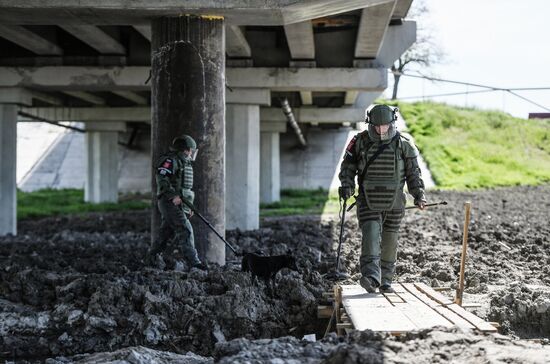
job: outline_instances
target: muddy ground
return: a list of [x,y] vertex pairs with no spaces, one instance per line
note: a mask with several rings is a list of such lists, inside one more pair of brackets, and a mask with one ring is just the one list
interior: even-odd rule
[[[227,267],[213,267],[207,272],[194,269],[189,272],[177,253],[166,255],[165,266],[145,267],[142,261],[150,240],[148,211],[100,214],[22,221],[19,226],[19,236],[0,238],[0,358],[8,361],[27,362],[98,362],[121,360],[132,363],[157,361],[161,363],[230,362],[406,362],[415,358],[424,362],[452,362],[461,351],[465,361],[505,360],[524,363],[526,356],[534,362],[550,361],[550,346],[533,344],[525,339],[547,343],[550,335],[550,186],[499,189],[471,193],[433,192],[428,195],[431,201],[446,200],[448,205],[421,211],[408,211],[403,224],[397,270],[397,281],[421,281],[434,286],[457,286],[465,200],[473,203],[466,280],[466,301],[481,304],[473,311],[488,320],[500,322],[504,336],[466,333],[455,330],[436,329],[397,339],[370,333],[358,333],[344,339],[332,337],[313,343],[300,340],[304,334],[323,333],[327,320],[316,320],[316,307],[332,284],[323,276],[334,267],[339,221],[314,217],[264,219],[261,229],[249,232],[230,231],[227,236],[239,249],[281,255],[291,248],[298,257],[300,272],[283,269],[276,279],[276,289],[271,293],[262,282],[254,282],[248,274],[240,272],[238,259],[229,254]],[[354,216],[346,224],[343,264],[353,279],[357,279],[360,237]]]

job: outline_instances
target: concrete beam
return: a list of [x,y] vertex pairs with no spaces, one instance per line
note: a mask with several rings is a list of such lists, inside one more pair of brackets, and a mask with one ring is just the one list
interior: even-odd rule
[[84,91],[61,91],[64,93],[75,98],[78,98],[92,104],[97,105],[105,105],[106,103],[104,99],[100,97]]
[[299,59],[308,60],[315,59],[315,49],[313,31],[311,21],[307,21],[285,25],[284,28],[292,59]]
[[362,11],[355,48],[355,58],[375,58],[377,57],[392,14],[394,10],[397,0],[396,1],[365,8]]
[[0,235],[17,234],[17,226],[16,213],[17,209],[16,198],[16,172],[17,130],[17,105],[0,105],[0,207]]
[[60,27],[72,35],[96,50],[102,54],[119,54],[121,55],[126,53],[125,47],[98,27],[94,25],[77,25],[61,24]]
[[112,122],[96,121],[94,122],[85,122],[85,131],[110,132],[126,132],[126,122]]
[[286,121],[284,122],[278,122],[260,121],[260,130],[263,134],[263,132],[284,133],[287,131],[287,125]]
[[312,92],[310,91],[300,91],[300,95],[301,99],[303,105],[312,105],[313,103],[313,99]]
[[25,105],[32,106],[32,94],[28,91],[24,89],[20,88],[0,88],[0,104],[10,104]]
[[417,26],[415,21],[404,21],[401,25],[391,26],[387,29],[382,46],[373,66],[380,66],[388,68],[406,51],[415,43],[416,39]]
[[58,56],[63,54],[63,51],[60,47],[23,27],[18,25],[10,25],[0,24],[0,36],[30,51],[39,55],[54,55]]
[[[349,122],[351,123],[363,121],[365,110],[360,108],[317,108],[313,107],[309,108],[304,107],[302,108],[292,108],[297,122],[302,123],[338,123]],[[287,120],[281,109],[275,108],[261,108],[260,113],[261,120],[265,122],[282,122]]]
[[[387,68],[298,68],[261,68],[226,68],[227,85],[232,88],[265,88],[274,91],[346,91],[351,90],[374,91],[383,91],[387,86]],[[143,82],[149,77],[149,67],[132,66],[122,67],[82,67],[62,66],[60,67],[0,67],[0,87],[29,87],[62,90],[103,90],[110,91],[114,89],[135,90],[147,90],[151,87]]]
[[152,34],[150,25],[134,25],[133,28],[137,31],[144,37],[149,41],[151,41],[152,38]]
[[113,90],[112,93],[131,101],[139,105],[146,105],[148,104],[148,100],[144,97],[136,93],[131,91],[117,90]]
[[229,57],[244,58],[251,58],[251,49],[248,43],[242,30],[239,26],[226,26],[226,52]]
[[355,104],[357,97],[359,93],[358,91],[348,91],[347,93],[346,91],[344,103],[346,105],[351,105]]
[[[354,107],[363,110],[363,111],[369,107],[376,99],[382,95],[382,93],[380,92],[359,92],[356,101],[355,99]],[[365,115],[364,114],[363,117],[363,121],[365,117]]]
[[[80,108],[52,107],[38,108],[22,107],[21,111],[27,114],[53,121],[75,121],[88,122],[92,121],[102,123],[119,121],[150,122],[151,116],[150,107],[94,107]],[[326,108],[305,107],[301,108],[292,108],[298,122],[315,123],[313,122],[324,123],[358,122],[364,119],[364,108]],[[261,119],[263,123],[281,123],[286,124],[287,120],[280,108],[261,108]],[[379,92],[375,93],[364,93],[374,100],[382,93]]]
[[269,89],[256,89],[237,88],[226,91],[226,104],[241,104],[254,105],[271,106],[271,93]]
[[30,91],[32,98],[37,99],[55,106],[59,106],[63,105],[63,99],[59,97],[42,92],[34,90],[33,90],[31,91]]
[[108,2],[93,0],[66,1],[58,0],[46,1],[40,0],[2,0],[2,12],[0,12],[0,23],[11,24],[39,24],[43,25],[74,24],[119,25],[145,25],[153,18],[158,18],[164,16],[175,16],[179,14],[214,15],[223,16],[226,24],[237,25],[260,25],[264,26],[289,24],[351,11],[388,1],[386,0],[309,0],[305,1],[287,0],[276,0],[272,1],[258,0],[227,0],[223,1],[215,0],[168,0],[148,1],[120,0]]
[[232,229],[251,230],[259,228],[260,178],[260,120],[259,105],[226,105],[226,112],[226,229]]
[[413,0],[397,0],[397,4],[396,4],[392,18],[396,19],[400,19],[405,18],[409,11],[412,4]]
[[300,68],[296,69],[290,68],[229,68],[227,72],[228,83],[230,87],[263,87],[271,89],[273,91],[335,91],[358,90],[372,91],[377,90],[383,91],[387,86],[387,70],[382,68],[366,68],[362,69],[348,68]]
[[151,111],[150,107],[144,107],[88,107],[78,108],[56,107],[40,107],[38,108],[24,107],[20,110],[27,114],[40,118],[53,121],[77,121],[86,122],[93,121],[102,122],[127,121],[146,122],[150,123],[151,119]]

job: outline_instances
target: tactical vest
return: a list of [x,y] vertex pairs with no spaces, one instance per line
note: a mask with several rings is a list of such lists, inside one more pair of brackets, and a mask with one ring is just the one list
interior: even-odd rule
[[182,163],[181,168],[178,168],[178,173],[181,173],[179,178],[181,182],[181,193],[182,197],[193,203],[194,199],[194,190],[192,192],[194,175],[193,172],[192,162],[188,160],[180,160]]
[[[405,180],[405,165],[400,138],[398,138],[387,147],[369,166],[367,170],[362,184],[362,188],[366,196],[367,205],[369,209],[379,211],[404,208],[405,202],[403,191]],[[364,168],[366,162],[377,150],[380,144],[371,142],[367,148],[361,152],[360,171]]]
[[[170,166],[172,173],[165,176],[169,179],[170,184],[175,191],[178,191],[179,195],[192,203],[194,202],[194,191],[192,191],[194,177],[193,174],[193,169],[192,162],[189,160],[180,158],[177,154],[172,152],[160,157],[159,164],[166,160],[168,157],[174,165]],[[161,195],[164,191],[161,190],[161,185],[157,183],[157,195]],[[190,211],[185,205],[184,207],[184,211]]]

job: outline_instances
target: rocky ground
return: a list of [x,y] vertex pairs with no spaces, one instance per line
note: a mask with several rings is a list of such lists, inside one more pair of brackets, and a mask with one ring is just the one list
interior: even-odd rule
[[[101,214],[24,221],[20,225],[20,235],[0,239],[0,359],[19,362],[79,363],[112,362],[145,363],[260,362],[324,362],[329,363],[416,362],[550,362],[550,345],[533,344],[533,340],[546,344],[550,336],[550,186],[498,189],[471,193],[433,192],[428,195],[431,201],[446,200],[450,204],[422,211],[408,211],[403,225],[397,271],[399,281],[421,281],[434,286],[455,286],[458,274],[465,200],[473,202],[466,279],[466,302],[480,302],[477,314],[502,325],[502,335],[483,335],[451,329],[436,329],[397,338],[371,333],[356,333],[345,338],[330,337],[314,343],[299,340],[306,334],[323,332],[327,321],[316,320],[316,307],[332,284],[324,275],[334,267],[338,230],[338,220],[312,217],[266,219],[259,230],[248,232],[231,231],[227,238],[243,251],[261,251],[266,254],[282,254],[291,248],[298,258],[300,273],[285,269],[277,276],[275,292],[268,291],[263,282],[254,283],[247,273],[240,272],[239,260],[228,253],[229,265],[207,271],[187,270],[177,253],[167,256],[165,269],[144,267],[142,260],[149,242],[147,211]],[[352,216],[346,225],[343,262],[352,279],[357,279],[360,240],[356,219]]]

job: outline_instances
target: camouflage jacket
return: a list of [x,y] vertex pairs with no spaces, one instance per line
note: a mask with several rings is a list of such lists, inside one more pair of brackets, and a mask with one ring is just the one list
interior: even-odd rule
[[[157,196],[159,197],[163,196],[169,199],[179,196],[192,204],[194,200],[193,183],[193,168],[192,163],[190,160],[180,157],[177,152],[170,152],[160,157],[156,166],[156,172]],[[188,208],[184,205],[184,211],[189,212]]]

